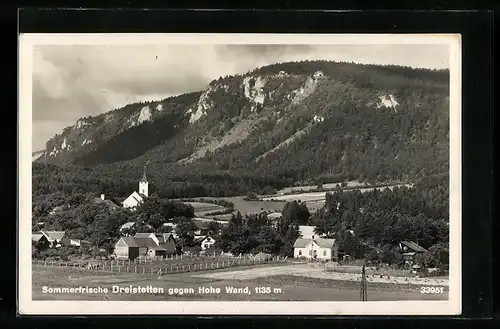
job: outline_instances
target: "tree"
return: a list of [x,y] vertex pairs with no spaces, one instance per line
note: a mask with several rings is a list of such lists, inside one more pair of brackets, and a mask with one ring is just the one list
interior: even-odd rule
[[206,228],[210,235],[219,235],[222,227],[222,225],[218,222],[214,220],[213,220],[208,223]]
[[191,218],[184,217],[179,219],[176,225],[175,231],[182,246],[186,246],[189,247],[194,246],[194,233],[197,229],[197,228],[195,224],[191,219]]
[[299,208],[297,216],[297,220],[299,224],[303,225],[307,225],[308,221],[309,221],[310,213],[305,202],[302,202],[299,206]]
[[403,258],[401,254],[391,245],[384,245],[382,249],[381,260],[381,261],[390,265],[401,265],[403,262]]

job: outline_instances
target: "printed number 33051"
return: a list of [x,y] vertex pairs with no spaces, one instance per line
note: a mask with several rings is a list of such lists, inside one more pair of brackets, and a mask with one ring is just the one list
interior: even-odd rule
[[420,292],[424,294],[440,294],[444,292],[444,288],[442,287],[433,287],[423,286],[425,287],[421,287]]

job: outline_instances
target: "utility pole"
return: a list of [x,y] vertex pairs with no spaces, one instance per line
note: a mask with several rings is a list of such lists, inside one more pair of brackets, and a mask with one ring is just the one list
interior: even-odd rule
[[363,301],[367,301],[367,291],[366,278],[365,265],[363,265],[362,268],[361,284],[360,295],[360,300]]

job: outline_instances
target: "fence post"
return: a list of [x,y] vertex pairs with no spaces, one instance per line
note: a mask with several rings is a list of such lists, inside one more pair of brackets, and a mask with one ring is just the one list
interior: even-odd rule
[[118,266],[118,271],[120,274],[121,270],[121,266]]
[[182,270],[184,273],[185,268],[184,264],[183,266],[182,264]]
[[134,269],[134,273],[137,273],[137,267],[135,264]]
[[145,274],[145,267],[141,267],[143,268],[143,274]]
[[153,268],[151,268],[151,275],[153,275]]
[[180,271],[179,270],[178,264],[176,267],[176,272]]
[[188,265],[188,271],[190,271],[190,265]]

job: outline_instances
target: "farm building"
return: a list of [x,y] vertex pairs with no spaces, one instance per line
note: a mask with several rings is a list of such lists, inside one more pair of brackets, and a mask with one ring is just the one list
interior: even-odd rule
[[65,231],[48,231],[42,230],[38,232],[44,236],[45,236],[51,247],[59,247],[63,245],[70,245],[70,239],[68,235]]
[[414,260],[416,255],[422,253],[426,252],[427,250],[416,243],[412,241],[401,241],[398,246],[401,253],[406,263],[413,263]]
[[204,236],[195,236],[195,242],[196,244],[200,244],[201,248],[203,251],[210,248],[214,245],[216,241],[211,237],[208,235]]
[[176,242],[173,234],[171,233],[157,233],[155,235],[159,242],[159,246],[166,250],[166,254],[168,255],[173,254],[176,252]]
[[167,254],[166,249],[161,247],[158,239],[154,233],[135,233],[134,238],[139,247],[139,255],[142,256],[156,257],[157,256],[164,256]]
[[134,238],[132,237],[121,237],[120,239],[115,245],[114,253],[118,259],[128,259],[133,260],[139,256],[139,247]]
[[50,243],[46,237],[46,236],[39,232],[32,232],[32,241],[36,243],[39,247],[43,248],[47,248],[50,247]]
[[338,260],[338,246],[335,239],[325,239],[321,238],[311,239],[306,239],[300,238],[295,241],[294,246],[294,258],[320,259],[321,260]]

